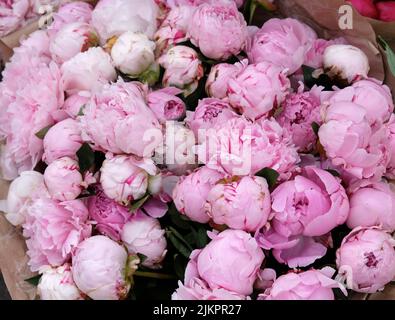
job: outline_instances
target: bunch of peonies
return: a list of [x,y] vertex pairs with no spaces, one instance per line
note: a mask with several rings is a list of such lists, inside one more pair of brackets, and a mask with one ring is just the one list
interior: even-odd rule
[[[381,290],[395,278],[395,241],[391,235],[395,230],[395,123],[393,95],[384,83],[369,77],[370,64],[365,53],[342,38],[322,40],[311,27],[295,19],[268,19],[260,28],[248,26],[240,10],[244,1],[224,0],[101,0],[94,6],[78,1],[65,4],[54,14],[52,24],[23,40],[4,70],[0,90],[0,165],[2,177],[11,182],[7,199],[0,202],[0,208],[10,223],[23,229],[31,271],[39,273],[38,294],[43,300],[118,300],[141,295],[153,282],[139,281],[137,277],[156,278],[157,287],[146,290],[154,295],[167,286],[159,282],[168,278],[175,300],[242,300],[335,299],[335,291],[372,293]],[[32,1],[0,1],[0,36],[30,16]],[[324,87],[301,78],[305,66],[315,69],[313,76],[325,73],[333,86]]]
[[363,0],[350,0],[355,9],[362,15],[373,19],[377,19],[386,22],[390,22],[395,21],[395,1],[385,1]]

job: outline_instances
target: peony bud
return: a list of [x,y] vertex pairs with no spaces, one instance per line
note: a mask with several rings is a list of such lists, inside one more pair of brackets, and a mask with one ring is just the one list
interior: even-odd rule
[[176,88],[170,87],[151,92],[147,97],[147,102],[149,107],[154,113],[158,119],[161,123],[165,123],[166,121],[177,120],[181,119],[185,116],[186,108],[185,103],[181,99],[176,96],[183,92]]

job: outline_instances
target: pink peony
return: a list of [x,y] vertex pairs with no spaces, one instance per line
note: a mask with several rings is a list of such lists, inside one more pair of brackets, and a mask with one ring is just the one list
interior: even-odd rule
[[117,76],[116,71],[112,63],[111,58],[101,47],[95,47],[87,50],[87,51],[79,53],[62,65],[61,69],[64,88],[69,95],[75,94],[81,91],[85,90],[89,91],[101,88],[102,85],[115,80]]
[[346,289],[338,282],[331,279],[335,273],[335,270],[329,267],[326,267],[320,270],[311,270],[303,272],[291,272],[278,278],[273,284],[265,293],[260,295],[258,299],[261,300],[335,300],[333,289],[337,288],[342,290],[345,295],[347,295]]
[[395,276],[395,241],[390,234],[376,227],[369,228],[355,228],[349,235],[343,239],[341,246],[337,251],[337,259],[336,261],[340,279],[345,279],[348,288],[357,292],[368,293],[373,293],[383,290],[386,284],[392,281]]
[[124,225],[132,216],[132,214],[128,208],[119,204],[106,196],[101,186],[97,184],[94,189],[95,191],[95,195],[88,198],[87,204],[89,212],[90,218],[94,220],[97,224],[95,226],[98,231],[103,234],[109,237],[115,241],[121,241],[121,232]]
[[238,116],[232,109],[228,103],[219,99],[213,98],[207,98],[200,100],[198,106],[194,112],[187,111],[186,125],[192,130],[197,138],[199,137],[199,130],[207,130],[217,125],[225,122],[233,118]]
[[395,1],[381,1],[377,3],[376,6],[379,12],[379,18],[381,21],[390,22],[394,22],[395,20]]
[[389,148],[390,160],[387,166],[387,169],[386,176],[391,179],[395,179],[395,116],[393,115],[392,115],[389,122],[387,124],[387,129],[389,133]]
[[267,167],[271,168],[279,172],[281,180],[287,180],[296,169],[296,165],[299,161],[299,157],[290,137],[280,126],[275,120],[263,120],[253,123],[243,118],[235,117],[208,130],[207,135],[198,147],[199,160],[211,168],[224,171],[230,175],[245,175],[254,174]]
[[112,157],[108,155],[106,160],[104,161],[100,171],[101,173],[100,181],[104,192],[106,196],[122,204],[129,204],[131,201],[138,200],[145,196],[148,186],[148,175],[156,175],[156,167],[151,159],[140,159],[130,156],[116,156]]
[[361,226],[363,227],[381,226],[384,230],[395,231],[395,192],[387,182],[381,182],[371,183],[367,181],[359,181],[349,189],[350,197],[350,213],[347,222],[347,226],[351,229]]
[[193,221],[201,223],[207,223],[210,219],[205,210],[205,204],[210,190],[214,187],[216,183],[224,177],[221,173],[206,167],[202,167],[179,181],[174,190],[173,195],[174,202],[179,212],[185,215]]
[[0,37],[3,37],[16,30],[25,24],[27,20],[34,17],[35,15],[33,11],[32,5],[30,0],[0,0]]
[[249,59],[251,63],[269,62],[286,70],[287,74],[292,74],[298,70],[303,64],[307,53],[312,47],[314,42],[317,38],[316,33],[307,25],[295,19],[290,18],[284,19],[273,18],[266,22],[262,27],[254,36],[252,40],[251,46],[247,51]]
[[104,236],[94,236],[80,243],[73,255],[73,259],[72,272],[74,280],[79,289],[93,300],[117,300],[126,298],[130,289],[131,285],[129,277],[128,256],[126,249],[114,241]]
[[92,24],[98,32],[100,36],[102,44],[106,43],[106,41],[113,37],[118,37],[123,33],[128,31],[144,33],[150,38],[152,38],[157,28],[158,7],[154,0],[147,0],[143,1],[139,0],[100,0],[93,11],[92,18]]
[[62,201],[73,200],[77,198],[81,193],[83,188],[83,179],[82,175],[79,170],[79,166],[77,161],[72,159],[68,157],[63,157],[52,162],[46,169],[44,173],[44,181],[50,195],[52,199]]
[[227,96],[228,85],[229,79],[234,78],[248,65],[248,60],[244,60],[235,64],[222,63],[214,65],[211,69],[206,82],[206,91],[208,95],[215,98],[222,99]]
[[389,160],[388,141],[390,136],[385,126],[371,127],[368,120],[367,111],[361,106],[355,103],[349,102],[335,102],[327,106],[323,110],[323,120],[324,124],[320,127],[319,134],[320,142],[329,158],[334,166],[339,167],[354,178],[361,179],[365,178],[380,179],[384,173]]
[[313,43],[311,49],[306,53],[304,62],[303,64],[310,67],[317,69],[319,68],[323,68],[323,59],[324,53],[327,47],[328,47],[335,44],[347,44],[347,43],[346,39],[342,38],[337,38],[330,40],[320,39],[316,39]]
[[160,57],[158,61],[165,70],[162,83],[164,87],[173,86],[184,90],[184,95],[186,96],[192,93],[197,89],[199,80],[203,77],[204,73],[203,67],[197,53],[194,49],[184,46],[179,45],[171,48],[164,54]]
[[81,131],[80,126],[78,122],[72,119],[67,119],[58,123],[49,129],[47,133],[44,138],[44,151],[43,160],[48,164],[49,164],[58,159],[64,157],[68,157],[73,159],[77,159],[76,152],[81,148],[82,144]]
[[196,277],[205,281],[210,289],[224,289],[245,296],[250,295],[253,291],[253,285],[257,278],[260,267],[264,259],[264,255],[255,240],[247,232],[236,230],[227,230],[217,235],[211,234],[212,241],[202,250],[195,250],[190,257],[189,267],[187,267],[187,273],[191,272],[188,268],[192,269]]
[[249,232],[256,232],[266,224],[271,210],[271,199],[269,189],[266,180],[260,177],[247,177],[241,178],[237,177],[221,180],[214,186],[208,194],[206,206],[207,214],[212,218],[214,223],[218,225],[225,225],[233,229],[242,230]]
[[208,4],[203,4],[199,6],[193,15],[188,29],[188,33],[193,44],[198,47],[205,56],[211,59],[220,60],[225,60],[232,56],[240,53],[244,48],[247,37],[247,25],[242,14],[238,10],[236,5],[232,2],[226,2],[222,1]]
[[267,115],[275,107],[279,106],[284,100],[290,88],[290,82],[281,68],[267,62],[261,62],[261,63],[250,65],[233,78],[229,79],[228,84],[227,95],[229,103],[237,110],[248,118],[254,120]]
[[285,100],[282,105],[282,111],[276,118],[280,125],[288,131],[289,131],[295,144],[301,152],[308,152],[315,148],[317,140],[317,136],[312,127],[313,122],[319,125],[322,123],[320,114],[321,98],[321,93],[324,87],[318,87],[314,86],[309,92],[303,92],[303,86],[301,86],[297,93],[290,94]]
[[[135,82],[131,82],[127,83],[120,79],[117,83],[106,85],[99,91],[94,94],[83,112],[84,114],[81,118],[82,130],[86,140],[91,141],[96,149],[103,151],[109,151],[115,153],[122,153],[133,154],[139,156],[151,156],[153,151],[161,142],[161,127],[153,112],[148,107],[145,100],[146,94],[146,89],[141,83]],[[155,137],[155,141],[151,140]]]
[[86,91],[82,91],[78,93],[70,96],[66,99],[62,107],[62,108],[69,117],[75,119],[79,116],[83,114],[83,111],[85,107],[88,103],[90,99],[90,92]]
[[185,104],[180,98],[176,97],[183,92],[179,89],[170,87],[157,90],[152,92],[147,95],[147,103],[149,107],[154,113],[158,120],[162,123],[173,120],[179,120],[185,116],[186,108]]
[[97,46],[98,42],[98,38],[96,33],[94,29],[87,23],[81,22],[75,22],[73,23],[67,24],[60,29],[57,33],[52,40],[50,44],[50,51],[54,60],[60,64],[72,58],[76,55],[81,52],[87,51],[91,47]]
[[394,105],[389,87],[374,79],[369,79],[367,80],[362,80],[355,82],[352,86],[336,91],[329,99],[329,103],[344,102],[352,102],[359,105],[365,109],[367,119],[371,125],[380,125],[388,121],[394,110]]
[[75,284],[72,276],[71,267],[68,263],[64,265],[56,268],[48,267],[43,268],[40,270],[41,276],[37,288],[37,292],[41,300],[84,300],[84,295],[80,291]]
[[91,226],[88,222],[88,211],[82,201],[78,200],[59,202],[53,200],[41,198],[36,200],[29,208],[24,227],[23,235],[27,238],[26,242],[28,250],[27,253],[30,259],[28,264],[32,271],[37,271],[42,267],[47,265],[56,266],[61,266],[71,258],[71,253],[78,245],[82,241],[91,235]]
[[166,253],[167,242],[165,236],[165,231],[162,229],[158,220],[146,215],[142,211],[137,211],[132,217],[124,226],[121,233],[123,242],[128,250],[129,254],[142,254],[147,257],[142,263],[143,266],[153,269],[161,268],[161,263],[165,257]]
[[374,0],[350,0],[350,1],[354,7],[361,15],[375,19],[378,18],[378,14],[379,14],[376,6],[375,5]]

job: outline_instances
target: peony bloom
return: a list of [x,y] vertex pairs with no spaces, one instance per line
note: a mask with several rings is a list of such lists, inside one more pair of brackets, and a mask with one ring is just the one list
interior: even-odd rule
[[194,11],[194,7],[185,5],[172,8],[165,18],[157,32],[155,34],[154,38],[156,43],[157,49],[157,53],[160,55],[167,51],[170,47],[188,40],[187,32],[190,21]]
[[350,1],[354,7],[361,15],[375,19],[378,18],[379,13],[375,3],[374,4],[374,0],[350,0]]
[[251,120],[255,120],[263,116],[267,116],[272,109],[280,105],[284,100],[290,88],[290,82],[281,68],[267,62],[259,63],[248,66],[233,78],[229,79],[228,84],[227,95],[230,105]]
[[347,222],[347,226],[351,229],[361,226],[362,227],[368,227],[379,226],[388,231],[395,231],[395,192],[387,182],[381,182],[371,183],[367,181],[360,181],[350,188],[350,213]]
[[165,231],[162,229],[158,220],[146,215],[142,211],[137,211],[132,217],[124,226],[122,230],[122,240],[128,250],[129,254],[142,254],[147,257],[142,263],[143,266],[153,269],[161,268],[161,263],[165,257],[166,253],[167,242],[165,236]]
[[98,89],[104,84],[115,80],[117,75],[112,63],[111,58],[101,47],[89,48],[86,52],[79,53],[64,63],[61,68],[63,84],[64,84],[64,88],[68,94],[74,94],[84,90],[88,91]]
[[41,300],[84,300],[84,295],[80,291],[75,284],[72,276],[71,267],[68,263],[64,265],[56,268],[48,267],[43,268],[40,272],[42,273],[39,283],[37,287],[37,292]]
[[376,227],[369,228],[355,228],[349,235],[343,239],[341,246],[337,251],[337,259],[336,261],[340,279],[345,279],[347,287],[357,292],[372,293],[383,290],[386,284],[393,280],[395,276],[395,241],[390,234]]
[[220,60],[226,60],[232,56],[240,53],[244,48],[247,37],[247,25],[242,14],[238,10],[236,5],[232,2],[226,2],[222,1],[213,3],[200,5],[193,14],[188,30],[189,35],[193,44],[198,47],[205,56],[211,59]]
[[337,226],[344,224],[347,219],[350,207],[346,193],[339,180],[326,171],[315,167],[304,167],[302,175],[297,176],[292,180],[283,183],[272,192],[272,205],[271,228],[258,235],[258,241],[265,250],[274,249],[273,253],[278,262],[288,264],[291,268],[307,266],[326,254],[326,247],[316,239],[310,238],[324,236]]
[[312,46],[310,50],[306,53],[305,58],[303,65],[305,65],[316,69],[321,68],[323,68],[323,65],[324,53],[327,47],[337,44],[346,44],[348,43],[346,39],[342,38],[337,38],[329,40],[321,39],[317,39],[314,41]]
[[379,12],[379,19],[382,21],[388,22],[392,22],[395,21],[395,1],[382,1],[375,4]]
[[95,227],[100,233],[105,235],[115,241],[121,241],[121,232],[124,225],[132,216],[132,214],[128,208],[119,204],[106,196],[101,186],[99,185],[94,186],[95,191],[95,195],[88,198],[87,205],[89,212],[90,218],[94,220],[96,223]]
[[89,3],[82,1],[75,1],[71,3],[67,3],[61,6],[57,12],[53,16],[53,20],[52,24],[48,27],[50,34],[54,34],[58,31],[63,27],[68,24],[76,22],[90,23],[92,16],[92,7]]
[[340,168],[353,177],[359,179],[365,179],[370,178],[378,180],[382,178],[389,160],[388,142],[389,138],[387,128],[383,126],[372,128],[369,124],[366,109],[359,105],[351,102],[335,102],[327,106],[323,110],[323,120],[324,124],[320,127],[319,134],[320,142],[333,165]]
[[337,288],[342,290],[345,295],[347,295],[346,289],[338,282],[332,279],[336,271],[328,266],[320,270],[311,270],[299,273],[295,272],[291,272],[280,277],[273,283],[272,287],[266,290],[265,293],[260,295],[258,299],[261,300],[335,300],[333,289]]
[[28,264],[33,272],[38,270],[42,267],[47,265],[56,266],[61,266],[71,258],[71,254],[81,241],[91,236],[91,226],[88,222],[88,211],[82,201],[78,200],[59,202],[49,199],[40,198],[34,201],[28,210],[26,217],[23,234],[26,240],[28,250],[27,253],[30,259]]
[[214,187],[216,183],[224,177],[221,173],[203,166],[202,168],[198,169],[189,175],[180,179],[173,192],[173,199],[178,211],[192,220],[201,223],[207,223],[210,219],[205,210],[205,204],[210,190]]
[[179,45],[171,48],[164,54],[160,57],[158,61],[165,70],[163,78],[163,86],[167,87],[170,86],[174,86],[183,90],[185,96],[194,92],[198,86],[199,80],[203,77],[204,73],[203,67],[201,61],[199,60],[197,52],[191,48]]
[[393,115],[392,115],[390,120],[387,124],[388,134],[389,132],[389,148],[390,160],[387,166],[387,169],[386,176],[391,179],[395,179],[395,116]]
[[266,224],[271,210],[271,199],[268,185],[265,179],[260,177],[237,177],[221,180],[212,188],[207,197],[206,210],[208,215],[212,218],[214,223],[218,225],[225,225],[233,229],[242,230],[249,232],[256,232]]
[[12,181],[8,190],[8,195],[6,200],[0,200],[0,210],[4,212],[6,218],[12,225],[17,226],[22,225],[25,221],[26,214],[29,207],[36,198],[49,196],[44,183],[44,178],[41,173],[34,171],[24,171],[19,177]]
[[307,25],[295,19],[290,18],[284,19],[279,19],[275,18],[267,21],[257,33],[253,36],[251,45],[247,52],[249,59],[251,63],[269,62],[286,70],[287,74],[293,74],[303,65],[307,52],[311,49],[317,37],[316,33]]
[[206,93],[210,96],[215,98],[222,99],[227,96],[228,85],[229,79],[234,78],[248,65],[248,61],[246,59],[238,63],[234,64],[223,63],[217,64],[212,67],[206,82]]
[[149,67],[155,60],[154,52],[155,48],[155,43],[148,38],[145,34],[130,31],[122,34],[115,42],[111,50],[111,54],[115,67],[125,74],[132,77],[136,77],[148,69]]
[[150,38],[152,38],[157,28],[158,7],[154,0],[100,0],[93,11],[92,18],[92,24],[99,33],[102,44],[105,44],[110,38],[119,36],[125,32],[129,31],[143,33]]
[[75,283],[79,289],[93,300],[117,300],[126,298],[130,289],[131,285],[129,277],[128,256],[126,249],[114,241],[104,236],[94,236],[80,243],[73,255],[73,261],[72,272]]
[[324,70],[330,77],[348,81],[349,84],[359,80],[367,78],[370,68],[368,58],[364,52],[358,48],[350,45],[338,44],[328,46],[325,50],[323,58]]
[[34,17],[35,15],[33,11],[32,5],[30,0],[2,0],[0,3],[0,37],[3,37],[16,30],[25,24],[27,20]]
[[95,31],[88,23],[80,22],[75,22],[66,25],[61,28],[57,33],[52,40],[50,44],[50,51],[54,60],[60,64],[72,58],[76,55],[81,52],[87,51],[91,47],[97,46],[98,42],[98,37]]
[[365,109],[367,118],[371,126],[380,125],[388,121],[394,110],[394,105],[389,87],[374,79],[370,78],[371,79],[356,81],[353,85],[337,91],[329,98],[329,103],[344,102],[352,102],[359,105]]
[[70,118],[75,119],[79,116],[83,114],[83,111],[90,99],[90,92],[86,91],[82,91],[78,93],[70,96],[66,99],[62,107],[62,109]]
[[317,136],[312,127],[313,123],[321,124],[322,122],[320,113],[321,99],[321,94],[323,87],[314,86],[309,92],[303,92],[304,89],[302,85],[296,93],[290,94],[285,100],[282,105],[282,111],[276,118],[279,124],[288,131],[292,135],[292,139],[301,152],[308,152],[315,148],[317,140]]
[[205,281],[210,289],[217,289],[221,288],[245,296],[250,295],[253,291],[253,285],[257,278],[260,267],[264,259],[264,255],[255,240],[247,232],[236,230],[227,230],[217,235],[211,234],[212,241],[202,250],[196,250],[192,253],[186,273],[189,273],[188,268],[194,269],[195,277],[199,278]]
[[161,127],[153,112],[148,107],[145,100],[146,93],[146,89],[141,83],[135,82],[124,82],[121,78],[117,83],[105,85],[93,95],[90,101],[83,112],[84,114],[80,119],[84,138],[93,143],[95,149],[102,151],[107,151],[118,154],[122,153],[131,154],[141,157],[145,156],[150,157],[155,149],[162,141],[162,136]]
[[75,120],[71,119],[67,119],[58,123],[49,129],[47,133],[44,138],[44,151],[43,160],[48,164],[49,164],[58,159],[64,157],[68,157],[73,159],[77,159],[76,152],[81,148],[82,144],[81,131],[79,123]]
[[235,117],[224,123],[219,124],[207,131],[207,135],[198,147],[199,160],[211,168],[224,171],[230,175],[245,175],[254,174],[267,167],[271,168],[279,172],[281,180],[287,180],[296,169],[296,165],[299,161],[299,157],[290,137],[280,126],[275,120],[263,120],[254,123],[240,117]]
[[139,159],[132,156],[116,156],[112,157],[108,156],[106,160],[104,161],[100,171],[101,173],[100,181],[104,192],[106,196],[122,204],[129,204],[131,201],[138,200],[145,196],[148,186],[148,177],[156,174],[156,169],[155,165],[151,159]]
[[72,200],[76,199],[80,194],[83,188],[83,179],[82,175],[79,170],[79,165],[77,161],[72,159],[68,157],[63,157],[52,162],[46,169],[44,173],[44,181],[50,195],[52,199],[61,201]]
[[177,96],[183,92],[181,90],[173,87],[168,87],[151,92],[147,96],[147,103],[149,107],[153,112],[159,121],[164,124],[167,121],[178,120],[182,119],[185,115],[186,109],[186,104]]
[[199,137],[199,130],[207,130],[219,124],[221,124],[233,118],[238,116],[232,109],[230,105],[226,102],[219,99],[213,98],[206,98],[199,101],[198,106],[194,112],[187,111],[186,125],[192,130],[197,138]]

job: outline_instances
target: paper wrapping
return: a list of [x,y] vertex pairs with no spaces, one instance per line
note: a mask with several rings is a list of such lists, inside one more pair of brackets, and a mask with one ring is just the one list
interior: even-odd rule
[[[357,46],[363,50],[369,58],[371,67],[370,75],[381,80],[385,80],[395,95],[395,77],[389,72],[376,40],[376,34],[380,34],[395,50],[395,23],[385,23],[363,17],[354,11],[353,30],[340,30],[338,25],[339,17],[338,11],[340,6],[346,3],[342,0],[323,1],[319,0],[281,0],[276,2],[282,15],[296,18],[307,23],[316,30],[321,38],[345,37],[352,44]],[[9,224],[0,213],[0,268],[12,299],[34,299],[36,295],[36,289],[24,280],[33,276],[27,266],[26,245],[20,231]],[[31,33],[39,27],[36,21],[16,32],[2,39],[4,43],[0,43],[0,53],[2,58],[9,57],[10,51],[4,45],[12,48],[18,45],[20,38]],[[356,294],[352,296],[352,300],[378,299],[395,300],[395,285],[388,285],[383,292],[371,295],[365,294]],[[5,199],[9,183],[0,179],[0,199]]]

